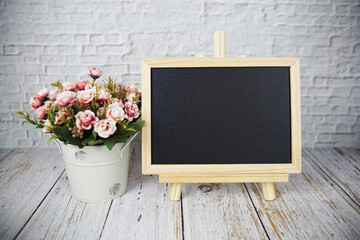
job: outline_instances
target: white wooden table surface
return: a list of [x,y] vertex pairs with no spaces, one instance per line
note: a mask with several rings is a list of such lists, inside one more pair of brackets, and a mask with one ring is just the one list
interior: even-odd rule
[[277,199],[269,202],[263,200],[260,184],[184,184],[181,201],[172,203],[167,197],[169,184],[158,184],[158,176],[145,176],[141,175],[140,144],[135,143],[132,150],[128,191],[122,198],[102,203],[85,203],[72,198],[63,161],[56,149],[26,149],[0,150],[0,239],[148,239],[322,239],[360,239],[360,149],[303,149],[303,174],[292,174],[288,183],[275,184]]

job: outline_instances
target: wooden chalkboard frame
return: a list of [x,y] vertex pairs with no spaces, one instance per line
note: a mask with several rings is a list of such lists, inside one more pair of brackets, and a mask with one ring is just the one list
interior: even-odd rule
[[[301,173],[301,119],[300,96],[300,79],[299,58],[242,58],[174,58],[152,59],[143,59],[142,62],[142,118],[146,123],[142,131],[142,174],[183,175],[212,175],[253,174],[268,174]],[[152,164],[151,159],[151,69],[154,68],[187,68],[206,67],[290,67],[290,94],[291,128],[291,164],[189,164],[185,165],[179,164]]]

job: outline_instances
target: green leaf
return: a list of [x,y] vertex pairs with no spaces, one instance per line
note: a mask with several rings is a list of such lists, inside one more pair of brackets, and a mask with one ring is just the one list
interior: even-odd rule
[[47,145],[53,140],[57,138],[55,135],[52,135],[47,142]]
[[89,137],[88,137],[81,142],[82,145],[87,146],[85,145],[89,144],[90,141],[95,142],[96,138],[97,135],[95,131],[93,130]]
[[82,143],[81,145],[81,140],[78,138],[74,138],[72,137],[72,133],[67,129],[69,128],[65,126],[61,126],[53,129],[53,133],[60,139],[64,142],[67,143],[81,147],[83,147]]
[[102,139],[100,139],[95,141],[93,140],[89,141],[88,144],[90,146],[99,145],[103,144],[103,143]]
[[136,121],[138,122],[130,123],[128,126],[128,127],[136,130],[137,132],[141,130],[145,123],[145,121]]
[[115,143],[114,139],[112,138],[106,138],[102,139],[102,140],[108,149],[110,150],[114,147]]

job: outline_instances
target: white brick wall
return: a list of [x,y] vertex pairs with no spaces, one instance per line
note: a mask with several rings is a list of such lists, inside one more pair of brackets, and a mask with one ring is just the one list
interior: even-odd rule
[[123,1],[99,0],[53,0],[49,1],[37,0],[9,0],[0,2],[0,77],[1,81],[0,120],[0,146],[8,148],[20,146],[26,147],[35,146],[43,147],[47,139],[41,133],[19,120],[13,112],[27,106],[29,98],[39,89],[58,79],[72,81],[84,76],[85,69],[94,66],[101,67],[108,74],[118,75],[119,79],[128,82],[140,82],[140,59],[151,57],[190,57],[197,53],[202,53],[208,56],[212,56],[212,33],[218,29],[227,32],[227,56],[234,57],[243,54],[260,57],[279,56],[297,56],[301,58],[301,79],[303,146],[310,147],[335,146],[360,146],[360,10],[359,1],[331,0],[275,0],[225,1],[221,0],[205,1],[192,0],[180,1],[133,0]]

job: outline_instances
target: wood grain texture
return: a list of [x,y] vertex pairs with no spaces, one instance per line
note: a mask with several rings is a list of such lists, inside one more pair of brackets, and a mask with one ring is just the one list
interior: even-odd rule
[[168,184],[157,184],[157,176],[142,176],[140,162],[140,144],[138,141],[133,148],[128,192],[118,200],[102,203],[84,203],[72,198],[66,175],[63,171],[63,162],[56,150],[42,150],[41,156],[38,149],[30,150],[11,150],[0,162],[0,198],[1,202],[0,235],[1,239],[44,239],[184,239],[218,239],[360,239],[360,207],[354,199],[359,195],[358,186],[358,168],[360,153],[358,149],[305,149],[303,156],[303,174],[292,175],[288,183],[276,183],[277,199],[271,202],[263,200],[261,184],[184,184],[181,201],[173,202],[167,198]]
[[252,205],[245,188],[243,184],[185,184],[183,187],[182,199],[183,205],[184,227],[184,239],[266,239],[267,237],[255,210]]
[[299,59],[292,64],[290,68],[290,91],[291,125],[291,152],[292,162],[296,167],[297,173],[301,173],[301,158],[302,154],[301,137],[301,105],[300,98],[301,100],[300,89],[300,66]]
[[140,150],[135,152],[133,165],[130,172],[130,177],[129,181],[128,192],[122,197],[113,201],[102,235],[101,239],[182,239],[181,202],[173,202],[167,198],[167,194],[170,184],[159,184],[156,176],[145,176],[141,174]]
[[180,183],[178,182],[185,183],[231,183],[260,182],[288,182],[289,174],[250,174],[228,175],[179,175],[173,174],[175,175],[159,175],[159,183]]
[[23,239],[82,239],[99,239],[111,202],[93,203],[87,203],[79,201],[72,197],[70,191],[70,186],[65,172],[53,189],[20,234],[18,238]]
[[8,153],[9,153],[11,149],[0,149],[0,159]]
[[274,183],[272,182],[265,182],[261,183],[262,185],[262,190],[264,199],[268,201],[273,200],[276,198]]
[[29,150],[23,149],[14,149],[5,156],[0,162],[0,180],[1,184],[0,191],[0,200],[1,204],[0,215],[0,239],[10,239],[14,238],[36,210],[60,176],[64,170],[64,164],[57,150],[53,149],[33,149]]
[[190,67],[258,67],[256,66],[271,67],[292,66],[299,59],[297,58],[254,58],[250,57],[242,58],[212,58],[209,57],[205,58],[162,58],[146,59],[142,59],[143,63],[150,67],[160,68],[185,67],[183,68]]
[[359,239],[360,233],[360,208],[316,165],[303,154],[303,174],[292,175],[288,183],[276,183],[276,189],[277,199],[273,201],[266,201],[261,198],[261,188],[260,184],[246,184],[255,207],[270,238],[271,239]]
[[214,57],[220,57],[225,58],[226,56],[226,43],[225,32],[221,31],[215,31],[213,35],[213,39]]
[[360,206],[360,152],[356,149],[345,148],[341,149],[321,148],[315,149],[304,149],[304,155],[309,159],[310,159],[317,165],[332,179]]
[[169,199],[173,201],[179,201],[180,199],[182,189],[182,185],[184,184],[181,183],[172,183],[170,184],[169,195]]

